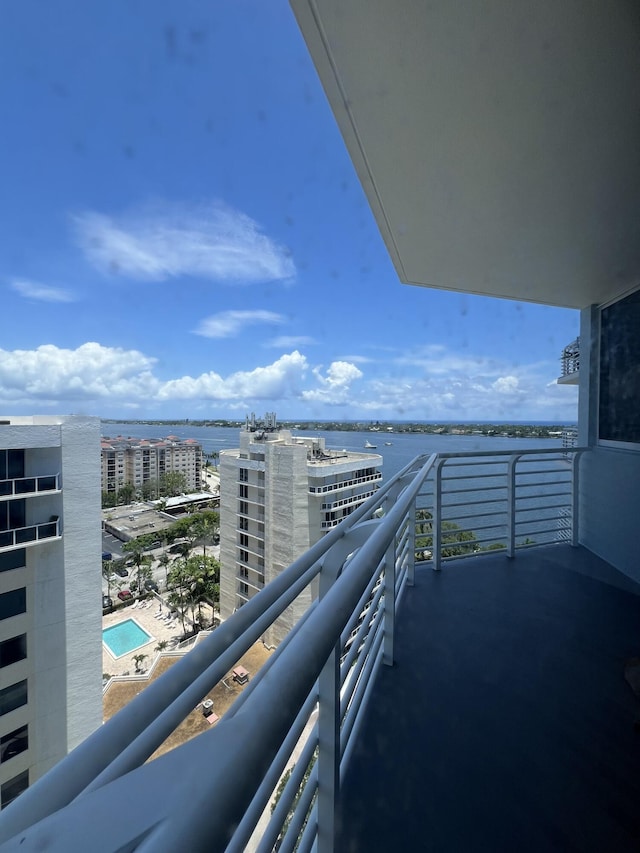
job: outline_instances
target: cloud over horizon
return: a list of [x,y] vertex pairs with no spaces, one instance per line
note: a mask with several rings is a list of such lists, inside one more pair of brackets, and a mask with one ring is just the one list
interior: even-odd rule
[[49,344],[30,350],[0,350],[0,404],[15,405],[29,413],[44,408],[83,408],[106,418],[130,410],[153,413],[161,410],[168,416],[190,417],[217,404],[219,416],[266,403],[288,409],[294,417],[316,415],[324,407],[339,407],[346,418],[371,417],[404,420],[553,420],[572,423],[577,417],[577,388],[550,381],[554,365],[520,365],[495,362],[489,367],[480,359],[468,359],[479,368],[474,374],[462,368],[445,372],[442,365],[455,357],[445,349],[433,354],[434,363],[429,371],[406,366],[400,371],[396,361],[374,366],[368,375],[351,361],[335,360],[325,366],[311,363],[297,348],[269,363],[227,372],[218,368],[191,375],[162,377],[160,360],[137,350],[106,346],[89,341],[72,350]]

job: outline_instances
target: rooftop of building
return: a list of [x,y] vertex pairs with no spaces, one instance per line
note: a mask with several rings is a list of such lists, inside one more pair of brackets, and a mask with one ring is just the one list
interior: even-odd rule
[[106,450],[123,450],[141,448],[150,448],[159,449],[177,446],[196,447],[201,447],[200,442],[192,438],[182,440],[176,436],[171,435],[164,438],[142,438],[118,436],[114,437],[104,436],[101,437],[101,449]]

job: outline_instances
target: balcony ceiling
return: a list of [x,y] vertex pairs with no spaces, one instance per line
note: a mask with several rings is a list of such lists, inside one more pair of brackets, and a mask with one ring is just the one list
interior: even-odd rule
[[341,131],[401,282],[577,308],[611,299],[640,283],[640,84],[640,7],[629,0],[536,0],[479,0],[471,4],[448,0],[290,0]]

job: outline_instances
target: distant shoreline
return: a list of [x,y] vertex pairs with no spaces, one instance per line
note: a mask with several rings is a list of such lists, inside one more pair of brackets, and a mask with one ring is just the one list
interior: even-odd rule
[[[564,430],[577,428],[577,423],[548,422],[486,421],[355,421],[283,420],[278,423],[279,428],[303,431],[323,431],[370,432],[383,434],[404,433],[451,435],[503,436],[516,437],[559,438]],[[175,427],[174,426],[221,428],[239,428],[245,424],[244,420],[139,419],[100,419],[103,424],[121,424]]]

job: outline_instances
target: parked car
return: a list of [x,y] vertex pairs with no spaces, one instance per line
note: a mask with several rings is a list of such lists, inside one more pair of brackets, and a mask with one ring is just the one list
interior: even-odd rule
[[113,602],[112,598],[107,595],[102,594],[102,606],[104,610],[113,606]]
[[123,578],[128,576],[129,573],[127,569],[121,566],[117,566],[115,567],[114,568],[114,572],[119,576]]
[[146,590],[151,591],[158,592],[158,586],[156,582],[152,579],[147,579],[144,584]]
[[132,594],[130,590],[126,589],[127,590],[121,590],[117,593],[117,597],[122,601],[126,601],[132,598]]
[[113,558],[112,552],[104,551],[102,553],[102,560],[105,561],[111,561]]

